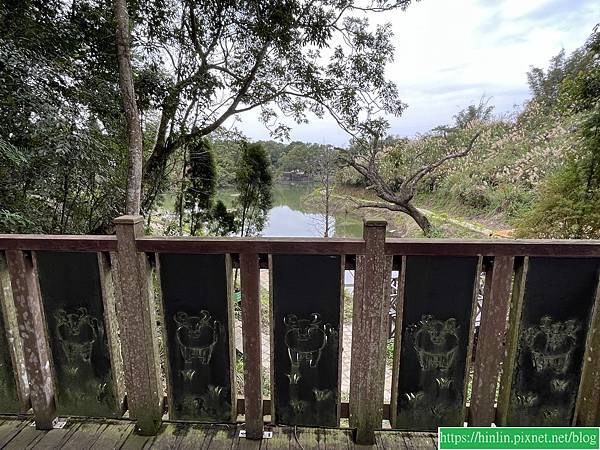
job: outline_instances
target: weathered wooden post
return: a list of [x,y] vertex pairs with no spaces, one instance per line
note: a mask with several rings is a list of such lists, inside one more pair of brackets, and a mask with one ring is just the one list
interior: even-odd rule
[[260,326],[261,322],[260,307],[259,276],[260,278],[259,256],[255,253],[240,253],[241,285],[242,326],[243,340],[244,364],[244,386],[245,408],[246,437],[250,439],[261,439],[263,435],[262,381],[261,347],[261,333]]
[[[10,362],[9,367],[5,367],[5,372],[13,372],[19,411],[23,413],[27,412],[31,407],[28,382],[23,351],[23,346],[19,332],[17,318],[10,281],[10,276],[4,253],[0,250],[0,333],[6,333],[5,336],[0,336],[0,346],[6,345],[10,354]],[[2,407],[6,407],[10,408],[10,405],[0,405],[0,411],[5,412],[11,410]],[[12,384],[5,380],[9,386]]]
[[469,413],[469,424],[473,426],[490,426],[495,419],[495,401],[500,365],[504,357],[504,340],[513,273],[514,258],[506,256],[495,256],[493,266],[486,271],[486,276],[479,334],[474,369],[472,395]]
[[118,286],[121,304],[118,309],[120,322],[121,340],[129,414],[136,420],[141,434],[148,435],[155,434],[160,426],[162,414],[162,395],[159,360],[158,339],[156,328],[156,313],[153,297],[151,272],[146,254],[138,252],[136,246],[136,238],[143,236],[143,217],[138,215],[125,215],[114,220],[118,242],[117,263]]
[[388,316],[392,263],[392,257],[385,254],[386,221],[364,221],[363,236],[365,243],[365,255],[357,255],[353,307],[353,324],[350,392],[350,426],[356,428],[355,443],[369,445],[375,444],[374,430],[380,429],[382,425],[387,333],[388,329]]
[[34,412],[34,417],[37,429],[47,430],[52,429],[56,421],[55,388],[50,361],[50,356],[39,289],[31,255],[21,250],[6,250],[6,256],[20,336],[22,340],[24,359],[28,377],[31,404]]
[[590,328],[586,343],[586,348],[580,385],[574,420],[576,426],[600,426],[600,273],[599,271],[596,287],[595,297],[590,324]]

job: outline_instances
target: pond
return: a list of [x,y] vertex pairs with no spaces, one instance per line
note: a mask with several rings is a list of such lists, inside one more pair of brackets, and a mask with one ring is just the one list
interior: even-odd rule
[[[273,206],[269,213],[268,220],[261,235],[275,237],[323,237],[325,223],[324,214],[306,199],[319,187],[312,183],[278,183],[273,186]],[[335,212],[330,218],[334,237],[362,237],[362,218],[351,211]],[[231,207],[237,194],[231,188],[218,191],[217,198],[223,201],[227,206]]]

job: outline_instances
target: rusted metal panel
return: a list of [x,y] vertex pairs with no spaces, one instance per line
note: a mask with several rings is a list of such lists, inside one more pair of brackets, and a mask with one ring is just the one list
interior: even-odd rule
[[500,365],[504,357],[504,343],[513,272],[514,257],[495,257],[492,266],[486,272],[486,278],[474,369],[469,424],[473,426],[490,426],[495,419],[495,405]]
[[122,216],[114,221],[117,230],[118,248],[116,261],[118,283],[117,294],[120,298],[119,313],[121,339],[128,407],[130,416],[137,421],[139,432],[144,435],[155,434],[161,424],[163,408],[163,389],[160,373],[157,324],[152,282],[152,270],[146,254],[137,252],[135,239],[143,234],[143,216]]
[[55,388],[51,364],[43,312],[36,276],[31,255],[19,250],[7,250],[6,255],[20,336],[23,344],[24,359],[28,376],[31,403],[34,413],[35,422],[38,429],[51,429],[56,421]]
[[356,429],[356,443],[370,445],[375,442],[374,430],[381,428],[383,416],[383,401],[387,335],[388,331],[390,287],[391,281],[392,257],[384,254],[386,226],[385,221],[366,221],[363,231],[366,249],[366,254],[357,257],[353,306],[353,320],[352,353],[350,380],[350,426]]
[[520,426],[567,426],[572,423],[582,368],[583,358],[592,309],[595,299],[600,258],[550,258],[538,257],[528,259],[523,272],[522,293],[515,298],[515,310],[519,312],[511,322],[512,332],[505,365],[506,375],[503,380],[499,409],[499,421],[501,425]]
[[272,382],[275,422],[294,425],[335,426],[339,425],[338,406],[340,399],[339,388],[339,364],[341,316],[340,304],[341,286],[341,256],[303,255],[271,255],[272,312]]
[[232,307],[230,284],[231,265],[227,255],[211,255],[159,254],[160,278],[164,315],[164,322],[169,372],[169,414],[171,419],[199,420],[206,422],[235,422],[235,383],[233,375],[233,351],[234,347]]
[[260,292],[260,271],[258,254],[241,253],[240,258],[242,325],[244,365],[244,389],[246,434],[249,439],[261,439],[263,435],[262,373],[261,317]]
[[408,256],[406,260],[402,328],[402,340],[397,391],[396,419],[392,427],[413,430],[433,430],[440,426],[461,426],[465,417],[465,393],[473,325],[476,290],[482,261],[476,257],[452,257]]
[[43,302],[56,381],[57,393],[56,392],[58,414],[70,415],[117,417],[122,415],[121,401],[116,396],[115,382],[112,370],[107,335],[110,327],[105,320],[97,253],[54,252],[42,251],[35,254],[40,289]]

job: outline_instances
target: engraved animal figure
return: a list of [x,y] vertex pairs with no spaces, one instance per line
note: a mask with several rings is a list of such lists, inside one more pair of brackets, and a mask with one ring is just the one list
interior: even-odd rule
[[577,333],[581,327],[577,321],[573,319],[562,322],[560,321],[553,321],[550,316],[545,316],[540,319],[540,326],[532,326],[526,329],[523,335],[524,346],[530,349],[534,366],[537,371],[542,371],[548,369],[558,374],[564,374],[568,369],[572,352],[575,348],[577,341]]
[[[101,330],[100,322],[95,318],[89,315],[85,307],[81,307],[72,312],[67,312],[61,309],[53,313],[56,320],[56,332],[61,346],[70,364],[78,362],[85,362],[89,364],[94,343],[95,343]],[[76,368],[72,369],[77,372]]]
[[413,327],[414,333],[414,347],[417,353],[420,365],[423,370],[439,369],[443,371],[448,371],[452,366],[458,349],[459,341],[458,330],[459,326],[454,318],[450,318],[445,321],[435,319],[430,315],[424,315],[419,323]]
[[184,312],[179,312],[175,314],[174,319],[178,327],[176,331],[176,338],[182,357],[187,364],[196,361],[203,365],[209,365],[214,348],[218,340],[218,337],[221,330],[221,324],[217,321],[212,320],[209,312],[203,309],[198,316],[191,316]]
[[296,315],[292,314],[285,317],[284,322],[286,329],[284,341],[287,348],[292,367],[299,368],[302,362],[306,362],[312,368],[317,367],[323,349],[327,343],[328,337],[333,331],[332,327],[328,324],[322,324],[321,318],[318,313],[311,313],[309,319],[299,319]]

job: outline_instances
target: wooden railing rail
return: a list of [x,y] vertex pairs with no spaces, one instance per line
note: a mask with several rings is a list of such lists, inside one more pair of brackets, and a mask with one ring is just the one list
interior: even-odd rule
[[[0,388],[0,413],[25,412],[31,405],[38,428],[51,428],[58,414],[86,415],[98,410],[108,417],[119,417],[126,407],[143,434],[155,433],[167,408],[170,419],[230,422],[243,412],[247,438],[261,439],[265,416],[271,415],[271,422],[295,425],[339,426],[340,418],[348,417],[358,443],[370,444],[385,418],[397,429],[432,429],[439,425],[564,425],[600,426],[600,312],[600,241],[386,239],[386,222],[366,221],[362,239],[280,238],[194,238],[144,236],[141,216],[125,216],[115,220],[116,236],[0,235],[0,359]],[[352,350],[349,404],[341,400],[343,336],[350,329],[344,321],[344,272],[355,270],[352,321]],[[271,399],[263,399],[262,342],[266,337],[260,326],[268,311],[261,303],[260,269],[269,269],[270,281]],[[390,403],[384,403],[391,277],[398,277]],[[235,327],[242,326],[244,399],[235,398]],[[241,291],[240,313],[234,317],[233,279],[239,280]],[[3,367],[9,367],[9,382],[2,384]]]

